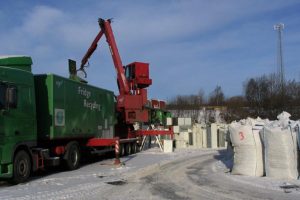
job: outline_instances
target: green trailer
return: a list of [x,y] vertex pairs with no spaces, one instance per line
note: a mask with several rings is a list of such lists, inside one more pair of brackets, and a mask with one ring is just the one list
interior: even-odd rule
[[43,168],[48,165],[52,166],[62,163],[70,170],[78,168],[81,154],[84,149],[93,152],[108,150],[114,150],[114,146],[116,142],[114,127],[116,122],[115,101],[113,92],[92,86],[80,81],[80,78],[67,79],[53,74],[33,75],[31,71],[32,59],[27,56],[0,56],[0,179],[8,179],[15,183],[23,182],[27,180],[31,172]]
[[58,140],[68,138],[90,138],[94,137],[99,138],[114,138],[114,126],[116,122],[115,114],[114,97],[113,92],[104,89],[98,88],[92,86],[51,74],[46,75],[38,75],[34,76],[36,97],[37,123],[38,136],[39,140]]

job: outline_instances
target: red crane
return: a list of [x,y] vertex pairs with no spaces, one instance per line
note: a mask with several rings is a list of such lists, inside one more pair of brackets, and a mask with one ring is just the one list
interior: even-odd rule
[[135,62],[130,64],[124,67],[123,66],[111,26],[111,20],[98,19],[99,24],[101,29],[98,34],[95,38],[81,62],[80,70],[84,71],[84,68],[90,57],[96,49],[99,41],[104,34],[108,44],[117,74],[117,82],[119,90],[119,94],[117,97],[117,107],[118,111],[124,113],[123,118],[125,122],[131,124],[135,122],[148,122],[148,111],[144,108],[147,103],[147,91],[145,88],[152,84],[152,80],[149,77],[149,63]]
[[149,110],[147,107],[147,90],[146,88],[152,84],[152,80],[149,77],[149,64],[140,62],[134,62],[125,66],[123,66],[111,26],[111,19],[105,20],[100,18],[98,21],[100,28],[100,30],[83,58],[81,62],[80,70],[86,74],[84,70],[86,63],[87,65],[88,60],[96,49],[99,42],[103,35],[105,35],[110,51],[117,74],[117,82],[119,90],[119,95],[117,95],[117,110],[119,114],[118,119],[118,124],[116,128],[119,136],[121,138],[133,138],[137,136],[154,135],[173,135],[173,132],[170,130],[166,131],[156,130],[146,131],[148,130],[141,130],[133,131],[133,124],[137,122],[140,123],[147,123],[149,116],[148,117]]

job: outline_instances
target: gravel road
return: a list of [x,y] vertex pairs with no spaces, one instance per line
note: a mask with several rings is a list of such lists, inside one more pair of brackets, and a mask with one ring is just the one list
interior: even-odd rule
[[20,199],[24,200],[31,199],[119,199],[284,199],[300,199],[300,181],[277,180],[265,177],[251,177],[231,175],[228,169],[231,165],[231,161],[225,150],[191,149],[178,150],[173,153],[162,153],[157,149],[154,148],[137,154],[122,158],[123,166],[116,167],[112,165],[113,160],[109,159],[82,166],[79,170],[66,172],[58,171],[40,175],[35,175],[28,183],[11,186],[1,182],[0,189],[0,199]]

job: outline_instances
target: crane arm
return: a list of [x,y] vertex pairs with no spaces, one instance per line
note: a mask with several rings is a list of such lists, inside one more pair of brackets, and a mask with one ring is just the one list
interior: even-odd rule
[[127,81],[125,74],[125,71],[123,67],[121,59],[116,43],[112,29],[110,24],[111,22],[111,20],[110,19],[106,20],[100,18],[99,20],[99,24],[106,37],[107,42],[109,46],[110,51],[114,64],[115,68],[117,72],[117,77],[118,81],[119,89],[121,95],[130,94],[130,88]]
[[99,32],[92,43],[85,55],[81,61],[80,71],[81,69],[82,71],[84,67],[88,61],[88,60],[92,54],[93,54],[97,47],[97,44],[101,38],[104,32],[102,31],[104,30],[100,30]]
[[96,49],[98,43],[103,35],[104,34],[106,38],[106,40],[109,46],[110,51],[113,61],[117,74],[117,78],[119,90],[120,94],[123,95],[130,94],[130,88],[125,75],[125,71],[123,67],[120,55],[118,51],[118,50],[114,36],[110,23],[111,23],[111,19],[105,20],[100,18],[98,21],[101,29],[97,36],[95,38],[88,50],[83,58],[81,62],[81,65],[79,70],[83,71],[85,74],[85,72],[84,68],[89,59]]

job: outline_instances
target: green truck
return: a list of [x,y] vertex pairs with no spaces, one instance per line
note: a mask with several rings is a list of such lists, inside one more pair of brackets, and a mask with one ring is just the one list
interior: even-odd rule
[[10,180],[14,183],[18,183],[26,181],[32,172],[47,166],[54,166],[62,163],[70,170],[78,168],[82,151],[101,151],[100,145],[96,145],[95,140],[103,138],[107,140],[97,140],[108,143],[106,145],[113,149],[112,144],[107,142],[115,137],[114,127],[116,123],[115,100],[113,92],[92,86],[82,82],[61,77],[53,74],[33,75],[31,69],[32,61],[31,57],[25,56],[0,56],[0,110],[1,114],[0,121],[0,178]]

